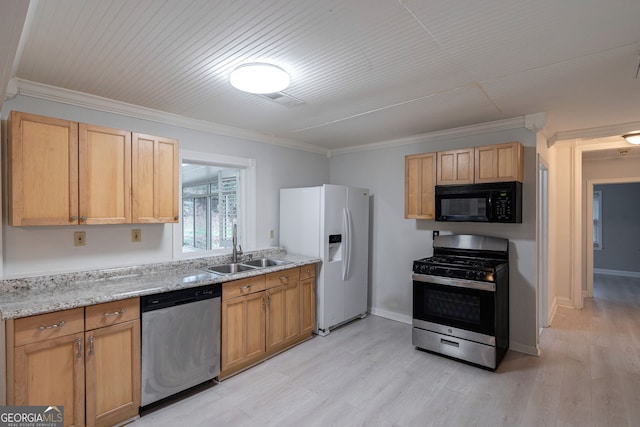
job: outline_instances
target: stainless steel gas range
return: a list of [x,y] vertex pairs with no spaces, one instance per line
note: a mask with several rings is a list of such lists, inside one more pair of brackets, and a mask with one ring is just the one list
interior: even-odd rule
[[509,348],[509,243],[507,239],[473,235],[447,235],[434,237],[432,257],[413,261],[413,345],[419,348],[465,361],[491,369],[496,369]]

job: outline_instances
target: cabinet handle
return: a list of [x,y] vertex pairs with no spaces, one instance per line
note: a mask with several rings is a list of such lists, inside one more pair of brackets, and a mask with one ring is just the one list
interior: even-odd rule
[[74,215],[70,217],[69,222],[73,222],[77,220],[79,218],[75,215]]
[[78,348],[76,356],[78,358],[82,358],[82,342],[81,338],[77,338],[76,341],[77,346]]
[[39,331],[43,331],[49,329],[55,329],[61,327],[65,325],[65,321],[63,320],[58,323],[47,326],[41,325],[38,328]]
[[270,305],[270,299],[271,301],[270,295],[269,293],[267,296],[267,305]]
[[266,306],[266,299],[264,295],[262,297],[262,306],[264,310]]
[[176,215],[175,217],[174,215],[174,220],[176,220],[176,222],[179,218],[180,217]]
[[243,285],[245,286],[241,286],[240,289],[243,290],[247,289],[251,289],[252,285]]
[[288,280],[288,276],[281,276],[280,279],[281,282],[287,282]]
[[87,216],[85,215],[86,216],[81,216],[80,220],[84,222],[85,221],[87,220]]
[[95,337],[91,336],[89,338],[89,355],[93,355],[94,353],[94,338]]
[[306,271],[307,275],[311,276],[310,275],[310,269],[307,269]]
[[104,315],[105,318],[112,316],[117,316],[121,315],[125,313],[125,309],[123,307],[121,310],[114,312],[105,312]]

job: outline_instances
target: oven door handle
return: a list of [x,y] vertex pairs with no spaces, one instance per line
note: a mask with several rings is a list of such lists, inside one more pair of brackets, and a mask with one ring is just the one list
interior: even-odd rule
[[427,275],[414,273],[412,276],[413,281],[419,282],[430,283],[454,287],[475,289],[483,291],[495,292],[496,288],[495,283],[481,282],[447,277]]

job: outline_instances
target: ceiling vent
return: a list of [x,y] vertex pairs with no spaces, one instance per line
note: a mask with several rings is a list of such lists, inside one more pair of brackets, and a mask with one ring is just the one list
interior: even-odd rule
[[297,98],[284,92],[274,92],[276,93],[261,94],[256,95],[265,98],[277,104],[282,105],[288,107],[293,107],[301,105],[305,103],[304,101]]

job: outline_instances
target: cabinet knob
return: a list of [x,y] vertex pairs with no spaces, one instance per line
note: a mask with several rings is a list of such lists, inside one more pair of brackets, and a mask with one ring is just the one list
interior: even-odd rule
[[79,219],[78,218],[78,217],[74,215],[70,217],[69,222],[73,222]]
[[179,217],[177,214],[175,217],[174,215],[174,220],[176,220],[176,222],[179,218]]
[[85,215],[86,216],[81,216],[81,221],[83,221],[83,222],[87,220],[87,216]]

